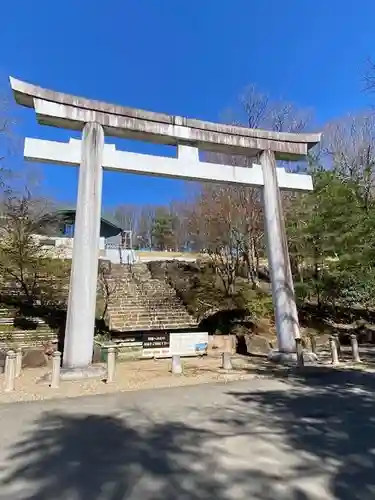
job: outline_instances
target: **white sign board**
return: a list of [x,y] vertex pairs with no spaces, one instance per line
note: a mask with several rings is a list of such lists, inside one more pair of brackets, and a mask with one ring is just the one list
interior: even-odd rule
[[144,344],[142,357],[154,358],[162,358],[171,357],[172,355],[189,356],[197,356],[206,354],[208,347],[208,332],[182,332],[180,333],[173,333],[169,334],[169,345],[152,346],[145,348]]
[[189,356],[202,355],[207,353],[208,345],[208,332],[182,332],[180,333],[171,333],[170,338],[170,354],[173,355]]

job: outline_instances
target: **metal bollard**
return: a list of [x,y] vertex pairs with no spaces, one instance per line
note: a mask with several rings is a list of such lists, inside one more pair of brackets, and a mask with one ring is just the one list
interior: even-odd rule
[[361,361],[360,357],[359,352],[358,342],[356,334],[351,334],[350,336],[351,340],[352,354],[352,358],[353,362],[358,363],[362,362]]
[[233,368],[231,360],[231,353],[229,352],[223,352],[222,355],[222,369],[227,370],[232,370]]
[[10,350],[7,354],[6,363],[6,368],[4,384],[4,391],[6,392],[10,392],[14,391],[15,387],[16,362],[16,354],[14,351]]
[[51,382],[50,387],[56,389],[59,387],[60,383],[61,358],[61,352],[58,351],[54,351],[52,357],[52,367]]
[[304,367],[304,362],[303,351],[302,340],[301,338],[297,338],[295,339],[296,343],[296,347],[297,361],[297,366],[300,367]]
[[171,370],[173,375],[174,374],[181,375],[183,371],[182,369],[182,365],[180,356],[178,355],[172,355],[172,365]]
[[15,376],[16,378],[20,377],[22,369],[22,357],[23,351],[22,353],[22,348],[18,348],[16,352],[16,363]]
[[116,355],[116,349],[113,347],[109,347],[107,353],[107,377],[106,382],[109,383],[113,382],[115,377],[115,373]]
[[339,362],[337,344],[337,339],[335,335],[331,335],[330,338],[329,343],[330,341],[330,346],[332,362],[333,365],[337,365]]

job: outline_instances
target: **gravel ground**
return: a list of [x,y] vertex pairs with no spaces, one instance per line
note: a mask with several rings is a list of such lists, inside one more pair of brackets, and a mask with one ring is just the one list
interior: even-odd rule
[[[108,384],[99,379],[87,379],[72,381],[62,381],[58,389],[51,389],[47,383],[39,381],[45,374],[50,372],[50,367],[23,370],[20,377],[16,380],[15,391],[11,393],[4,393],[4,374],[0,374],[0,403],[51,399],[72,398],[88,395],[101,394],[149,389],[187,386],[217,382],[225,383],[237,380],[272,377],[275,372],[280,373],[285,372],[286,368],[278,367],[269,363],[264,357],[252,357],[236,356],[232,357],[233,370],[229,372],[221,369],[221,357],[217,355],[211,355],[200,358],[183,358],[184,375],[171,375],[170,370],[171,361],[167,359],[151,360],[140,360],[117,363],[115,379],[113,383]],[[349,356],[348,361],[337,366],[337,370],[351,370],[371,372],[375,371],[374,363],[351,364]],[[332,370],[328,351],[326,356],[322,356],[322,364]]]
[[0,374],[0,403],[22,401],[40,400],[58,398],[76,397],[93,394],[102,394],[125,391],[156,388],[192,385],[214,382],[224,382],[254,377],[248,370],[256,363],[240,357],[235,357],[233,361],[235,369],[231,372],[226,372],[220,369],[220,357],[204,357],[202,358],[192,358],[183,360],[184,372],[182,376],[170,374],[170,360],[150,360],[132,361],[117,363],[115,381],[109,385],[98,379],[91,379],[72,381],[63,381],[58,389],[51,389],[47,383],[39,383],[39,379],[48,372],[49,368],[26,369],[22,371],[21,375],[16,381],[16,390],[11,393],[4,393],[4,375]]

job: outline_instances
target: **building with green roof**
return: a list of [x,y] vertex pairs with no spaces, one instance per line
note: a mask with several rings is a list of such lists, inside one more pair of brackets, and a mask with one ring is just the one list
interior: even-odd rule
[[[74,207],[67,206],[63,207],[60,207],[54,211],[52,215],[59,221],[56,225],[56,234],[53,236],[60,236],[73,237],[74,235],[75,217],[76,211]],[[107,241],[112,243],[121,242],[121,236],[124,230],[113,216],[108,214],[102,214],[101,218],[100,237],[103,237]]]
[[[107,259],[114,263],[134,263],[136,260],[136,255],[132,248],[131,235],[131,231],[124,230],[114,216],[107,214],[101,216],[99,249],[101,258]],[[60,247],[66,247],[71,249],[57,254],[63,256],[63,258],[71,258],[71,252],[74,236],[76,211],[74,207],[65,206],[54,209],[52,213],[46,214],[40,221],[40,225],[42,232],[48,238],[44,238],[43,243],[48,246]]]

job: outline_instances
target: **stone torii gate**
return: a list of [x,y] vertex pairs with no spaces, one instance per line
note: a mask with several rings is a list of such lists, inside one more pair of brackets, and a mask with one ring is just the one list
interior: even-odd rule
[[[308,191],[313,189],[311,176],[291,173],[276,167],[276,159],[296,160],[305,157],[309,149],[320,141],[320,134],[300,134],[268,131],[208,122],[103,103],[45,89],[11,78],[10,82],[16,101],[20,104],[34,109],[39,124],[82,131],[82,141],[70,139],[69,144],[28,138],[25,142],[25,158],[29,160],[75,166],[80,166],[76,215],[76,224],[69,294],[63,367],[74,373],[90,372],[93,345],[99,248],[99,240],[103,169],[174,178],[252,186],[263,186],[265,227],[279,350],[273,356],[288,359],[295,357],[295,341],[300,335],[280,194],[280,189]],[[171,158],[139,154],[116,150],[114,145],[104,143],[104,135],[115,137],[138,139],[151,142],[177,146],[177,158]],[[199,150],[259,157],[260,165],[254,164],[252,168],[207,163],[199,161]]]

